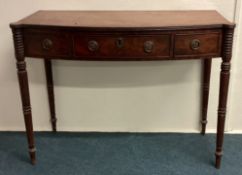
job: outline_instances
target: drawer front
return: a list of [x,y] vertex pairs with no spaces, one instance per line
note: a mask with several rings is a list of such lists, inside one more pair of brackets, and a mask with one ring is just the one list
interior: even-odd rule
[[174,56],[177,57],[183,57],[188,56],[186,57],[193,56],[220,56],[221,52],[221,33],[217,32],[219,33],[211,33],[191,34],[177,34],[175,37],[175,41]]
[[75,35],[74,38],[74,55],[77,57],[85,57],[108,58],[137,58],[141,59],[143,58],[152,57],[153,59],[157,58],[168,57],[170,56],[170,51],[171,39],[170,35],[144,36],[146,35],[140,36],[113,36],[107,35],[109,36],[87,35]]
[[27,31],[24,38],[25,48],[25,52],[26,56],[45,57],[64,57],[71,56],[72,54],[72,45],[71,38],[68,33],[62,32],[39,32]]

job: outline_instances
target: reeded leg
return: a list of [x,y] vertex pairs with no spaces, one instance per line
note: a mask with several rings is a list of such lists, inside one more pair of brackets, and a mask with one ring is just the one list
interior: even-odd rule
[[51,60],[44,59],[46,60],[44,60],[45,66],[46,77],[47,83],[47,89],[48,93],[49,105],[51,117],[52,130],[55,132],[56,132],[56,120],[57,122],[55,111],[54,93],[53,78],[52,71],[52,67]]
[[216,168],[220,168],[221,162],[221,158],[223,154],[222,150],[224,135],[224,130],[226,113],[226,109],[228,92],[230,73],[230,64],[232,53],[232,49],[233,37],[234,27],[232,26],[226,26],[224,30],[223,49],[223,58],[222,56],[223,61],[221,66],[220,81],[219,101],[218,113],[217,132],[216,152],[215,154],[216,156]]
[[205,135],[206,130],[207,118],[208,103],[209,97],[209,93],[210,79],[211,69],[212,59],[210,58],[208,59],[204,59],[203,62],[203,75],[202,94],[202,118],[201,122],[202,126],[201,134],[204,135]]
[[29,149],[30,159],[31,157],[31,163],[34,164],[36,163],[36,159],[35,154],[36,150],[34,144],[34,136],[33,131],[32,116],[30,100],[29,92],[28,79],[26,68],[26,64],[24,56],[24,50],[22,32],[20,28],[14,28],[13,30],[13,34],[15,49],[15,53],[17,61],[17,70],[19,83],[21,96],[23,111],[25,124]]

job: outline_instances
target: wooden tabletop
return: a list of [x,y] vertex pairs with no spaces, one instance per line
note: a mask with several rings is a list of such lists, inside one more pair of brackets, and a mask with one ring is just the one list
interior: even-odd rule
[[105,27],[103,28],[114,27],[120,28],[133,27],[135,28],[140,27],[168,27],[191,26],[199,26],[222,25],[234,25],[227,20],[221,15],[216,11],[39,11],[17,22],[12,24],[12,26],[19,25],[27,25],[50,26],[54,26],[77,27]]

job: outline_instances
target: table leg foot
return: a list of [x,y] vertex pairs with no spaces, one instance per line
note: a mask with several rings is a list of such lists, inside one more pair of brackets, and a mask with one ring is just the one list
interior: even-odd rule
[[34,147],[29,149],[29,153],[31,161],[31,164],[34,165],[36,164],[36,148]]
[[29,155],[30,153],[31,163],[33,165],[37,164],[36,163],[36,156],[35,152],[30,152]]
[[220,169],[222,156],[222,152],[216,152],[215,154],[216,158],[215,167],[218,169]]

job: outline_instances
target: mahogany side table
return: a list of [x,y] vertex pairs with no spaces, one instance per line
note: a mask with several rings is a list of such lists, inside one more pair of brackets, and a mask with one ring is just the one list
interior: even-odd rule
[[216,156],[216,167],[219,168],[221,163],[223,141],[227,98],[230,73],[230,64],[232,53],[232,47],[235,24],[228,21],[215,11],[108,11],[39,11],[15,23],[10,24],[12,30],[17,64],[17,69],[24,117],[30,156],[32,164],[36,163],[32,117],[27,73],[26,66],[25,57],[40,58],[44,59],[52,126],[53,130],[56,131],[56,120],[54,98],[53,81],[51,59],[71,60],[106,61],[134,61],[199,59],[203,59],[203,63],[204,76],[202,84],[203,88],[202,107],[202,120],[201,118],[202,129],[201,133],[205,134],[207,119],[207,112],[209,93],[209,86],[212,58],[221,56],[222,60],[220,78],[220,86],[217,129]]

